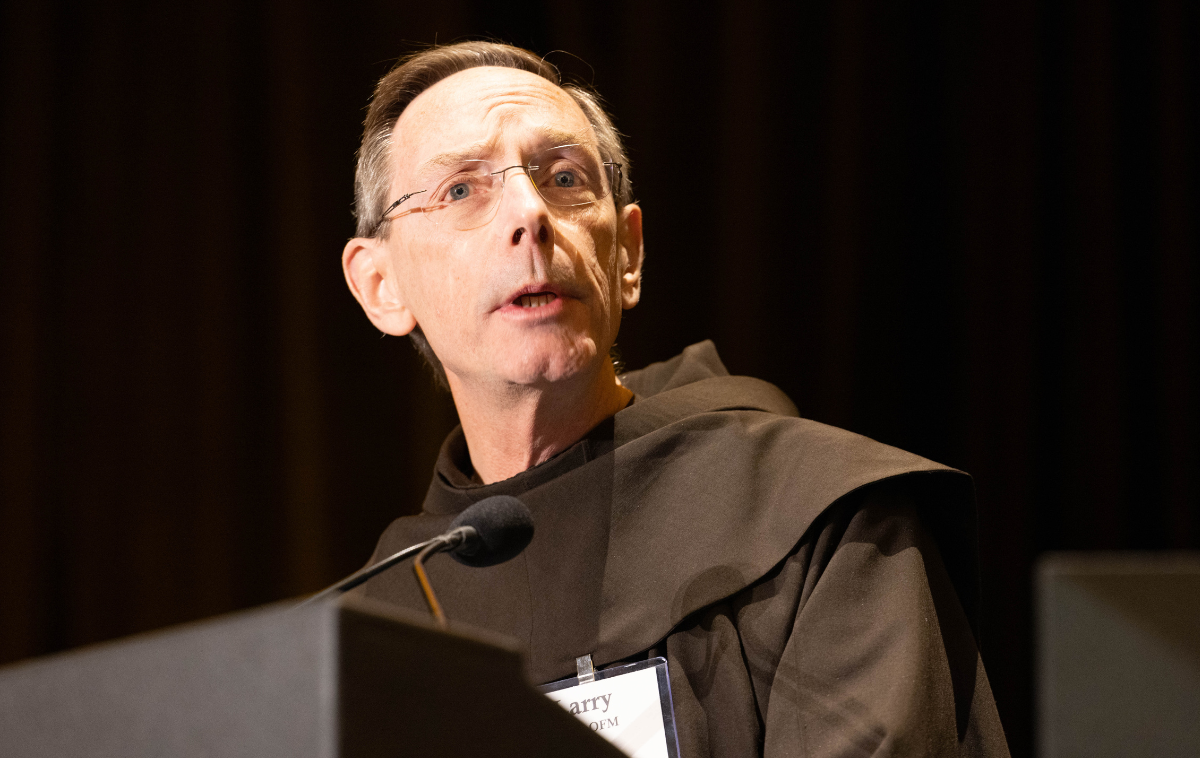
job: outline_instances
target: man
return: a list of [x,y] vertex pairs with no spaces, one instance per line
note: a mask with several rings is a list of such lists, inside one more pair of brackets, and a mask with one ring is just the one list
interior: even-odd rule
[[[641,209],[630,201],[629,165],[615,131],[593,95],[558,81],[557,72],[529,52],[502,45],[472,42],[430,49],[403,62],[379,82],[366,122],[357,178],[358,235],[342,256],[347,282],[373,324],[386,334],[410,335],[452,393],[462,425],[446,439],[421,515],[395,521],[380,539],[376,559],[439,533],[469,504],[495,494],[518,495],[532,510],[537,532],[527,551],[511,562],[482,570],[436,561],[429,570],[448,617],[508,634],[524,646],[530,676],[538,684],[573,675],[578,656],[591,655],[597,667],[663,655],[669,663],[681,751],[684,756],[811,755],[1008,755],[973,633],[977,600],[971,487],[966,475],[860,437],[798,418],[793,404],[770,384],[727,374],[710,342],[694,345],[672,360],[618,377],[609,356],[622,314],[639,300],[643,254]],[[424,602],[404,572],[385,572],[363,586],[366,595],[421,609]]]

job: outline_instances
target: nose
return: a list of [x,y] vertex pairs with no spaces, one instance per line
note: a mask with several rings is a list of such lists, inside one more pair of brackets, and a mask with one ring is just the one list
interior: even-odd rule
[[553,239],[549,210],[527,169],[522,166],[514,166],[504,170],[504,189],[501,200],[501,217],[510,230],[512,244],[516,246],[529,234],[533,235],[541,247]]

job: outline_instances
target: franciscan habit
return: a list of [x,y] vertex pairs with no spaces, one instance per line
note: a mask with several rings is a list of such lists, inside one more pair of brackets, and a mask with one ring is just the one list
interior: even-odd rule
[[[558,456],[510,479],[486,486],[475,481],[461,428],[446,439],[421,514],[396,520],[382,535],[375,560],[442,532],[461,509],[492,494],[516,495],[530,507],[537,527],[533,542],[521,556],[501,566],[474,570],[445,559],[431,563],[429,573],[449,619],[506,634],[523,646],[532,680],[540,684],[575,674],[575,657],[591,653],[597,667],[663,655],[669,662],[681,751],[684,756],[1007,756],[1008,751],[975,640],[978,597],[972,482],[965,474],[857,435],[799,418],[791,401],[771,384],[728,375],[710,342],[692,346],[672,360],[621,376],[636,400]],[[425,608],[409,572],[391,570],[364,585],[367,596],[419,609]]]

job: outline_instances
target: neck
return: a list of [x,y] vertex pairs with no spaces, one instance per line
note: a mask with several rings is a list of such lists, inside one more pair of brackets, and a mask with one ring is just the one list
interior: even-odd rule
[[597,425],[627,405],[633,393],[620,384],[611,363],[605,360],[599,370],[590,374],[543,386],[531,387],[506,387],[500,391],[493,387],[476,387],[448,373],[452,393],[475,471],[485,484],[504,480],[543,462],[575,443]]

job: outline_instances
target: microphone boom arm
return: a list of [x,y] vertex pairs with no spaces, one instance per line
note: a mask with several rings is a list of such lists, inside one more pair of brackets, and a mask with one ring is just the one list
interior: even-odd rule
[[444,537],[440,535],[434,538],[409,547],[377,563],[364,568],[328,587],[302,602],[301,606],[339,595],[356,587],[378,574],[430,546],[442,541]]
[[337,596],[362,584],[383,571],[416,554],[413,569],[425,600],[437,624],[446,627],[446,619],[425,572],[424,562],[435,553],[449,551],[454,559],[464,565],[479,568],[496,565],[512,559],[523,551],[533,538],[534,526],[529,509],[515,497],[498,495],[486,498],[469,506],[455,518],[447,532],[403,550],[377,563],[364,568],[308,598],[300,606]]

